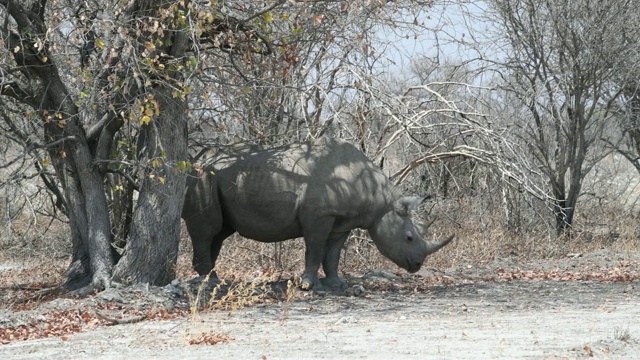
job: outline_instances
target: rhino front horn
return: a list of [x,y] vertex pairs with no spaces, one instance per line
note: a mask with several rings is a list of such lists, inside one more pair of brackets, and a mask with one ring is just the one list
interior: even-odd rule
[[427,255],[433,254],[434,253],[451,242],[454,237],[454,235],[450,235],[449,237],[444,240],[440,242],[427,242]]

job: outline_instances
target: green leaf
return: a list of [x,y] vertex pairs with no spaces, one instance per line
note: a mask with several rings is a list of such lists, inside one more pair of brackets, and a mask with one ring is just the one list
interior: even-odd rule
[[273,18],[271,13],[269,12],[265,13],[262,16],[264,20],[267,24],[271,24],[273,22]]
[[177,162],[177,170],[181,172],[191,172],[192,168],[192,163],[187,161],[181,161]]

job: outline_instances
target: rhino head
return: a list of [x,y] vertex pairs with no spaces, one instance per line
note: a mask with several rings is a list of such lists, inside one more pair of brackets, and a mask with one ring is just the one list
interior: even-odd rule
[[369,233],[376,246],[382,254],[399,266],[412,273],[417,272],[422,265],[426,257],[446,245],[453,239],[453,235],[442,241],[433,243],[424,240],[411,219],[410,212],[429,197],[414,196],[408,197],[409,196],[397,199],[394,204],[393,208],[386,213],[369,229]]

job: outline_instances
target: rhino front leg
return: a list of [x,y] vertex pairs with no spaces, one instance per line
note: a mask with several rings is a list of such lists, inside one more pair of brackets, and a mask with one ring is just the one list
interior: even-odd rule
[[349,235],[349,231],[347,233],[331,238],[327,241],[325,253],[323,261],[323,267],[326,277],[320,280],[324,287],[336,290],[344,290],[347,286],[347,284],[339,278],[338,271],[338,267],[341,254],[342,248]]
[[302,282],[301,287],[306,290],[314,289],[319,290],[323,289],[318,277],[318,271],[325,255],[327,239],[331,231],[334,220],[332,217],[326,219],[313,219],[311,222],[303,223],[305,246],[305,269],[301,277]]
[[318,273],[324,252],[324,243],[326,240],[319,244],[317,240],[308,240],[305,236],[305,269],[301,277],[302,282],[300,287],[305,290],[309,290],[313,289],[318,290],[322,290],[322,285],[319,280]]

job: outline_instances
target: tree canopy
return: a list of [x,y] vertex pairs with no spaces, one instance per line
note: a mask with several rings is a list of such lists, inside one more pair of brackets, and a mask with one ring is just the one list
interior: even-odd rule
[[[329,135],[350,139],[380,165],[400,187],[410,180],[414,190],[436,189],[446,199],[452,190],[476,194],[479,187],[500,189],[508,225],[513,214],[532,202],[550,207],[556,232],[561,235],[571,228],[585,177],[604,156],[617,150],[639,169],[637,66],[638,12],[632,1],[575,1],[491,0],[478,2],[392,1],[352,1],[26,0],[0,0],[0,141],[4,187],[33,185],[47,191],[48,202],[40,214],[68,223],[73,253],[65,285],[82,293],[111,286],[115,282],[165,284],[174,278],[186,177],[199,175],[199,160],[212,146],[246,140],[267,146]],[[494,29],[481,42],[479,34],[468,28],[468,37],[453,35],[448,42],[473,50],[463,56],[443,56],[445,29],[432,20],[451,4],[472,9],[451,24],[459,28],[473,17]],[[433,44],[436,54],[413,56],[407,69],[397,67],[400,43]]]

